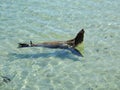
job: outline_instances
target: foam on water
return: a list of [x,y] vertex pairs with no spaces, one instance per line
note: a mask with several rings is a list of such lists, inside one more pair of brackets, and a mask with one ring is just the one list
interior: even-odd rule
[[[119,7],[120,3],[119,0],[94,0],[90,1],[80,0],[46,0],[48,1],[42,0],[1,0],[0,3],[0,76],[1,76],[5,76],[11,79],[11,81],[7,83],[0,77],[0,90],[118,90],[120,87],[119,85],[120,81],[120,37],[120,26]],[[35,43],[46,41],[62,40],[66,40],[74,38],[81,28],[85,28],[84,53],[84,57],[79,57],[74,55],[70,52],[66,50],[54,50],[43,48],[33,48],[17,49],[17,42],[27,42],[28,44],[31,39]]]

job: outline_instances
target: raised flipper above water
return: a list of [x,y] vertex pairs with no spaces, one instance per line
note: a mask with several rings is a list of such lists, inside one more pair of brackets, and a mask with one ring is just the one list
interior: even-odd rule
[[82,29],[76,36],[75,38],[67,41],[67,44],[73,47],[76,47],[77,45],[82,43],[84,39],[84,29]]
[[75,38],[67,41],[68,45],[69,45],[73,48],[70,49],[71,52],[79,56],[83,56],[84,52],[84,42],[83,44],[84,38],[84,32],[85,32],[83,28],[76,36]]
[[80,56],[80,55],[83,56],[82,54],[84,53],[81,53],[81,49],[77,48],[77,47],[83,43],[84,35],[84,29],[82,29],[76,36],[74,39],[69,40],[65,41],[61,41],[49,42],[45,42],[38,44],[33,44],[31,40],[29,44],[25,43],[17,43],[20,45],[17,47],[21,48],[28,47],[44,47],[49,48],[56,49],[60,48],[58,49],[67,49],[71,51],[73,53],[75,53]]

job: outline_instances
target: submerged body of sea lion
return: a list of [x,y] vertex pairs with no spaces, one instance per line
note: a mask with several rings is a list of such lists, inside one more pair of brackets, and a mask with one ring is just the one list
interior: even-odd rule
[[82,55],[80,50],[78,50],[77,46],[81,45],[83,43],[84,37],[84,29],[82,29],[76,36],[76,37],[70,40],[64,41],[59,41],[49,42],[45,42],[37,44],[33,44],[31,40],[30,43],[31,44],[21,43],[17,43],[20,45],[17,47],[21,48],[28,47],[43,47],[55,49],[59,48],[60,49],[68,49],[69,50],[74,54],[81,56],[84,56]]

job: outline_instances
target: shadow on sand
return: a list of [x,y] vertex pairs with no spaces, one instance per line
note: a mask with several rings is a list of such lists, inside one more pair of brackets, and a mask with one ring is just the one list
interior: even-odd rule
[[59,58],[63,60],[65,59],[69,59],[75,61],[80,61],[80,60],[79,56],[76,56],[66,51],[54,51],[56,52],[48,53],[44,53],[30,54],[32,53],[23,54],[11,53],[8,55],[13,56],[20,59],[33,58],[41,58],[39,57],[44,58],[48,58],[52,57]]

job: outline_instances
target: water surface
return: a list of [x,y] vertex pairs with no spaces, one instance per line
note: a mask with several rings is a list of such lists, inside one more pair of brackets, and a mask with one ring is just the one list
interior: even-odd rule
[[[119,23],[120,17],[120,7],[119,9],[120,4],[119,0],[91,0],[87,1],[83,0],[46,0],[48,1],[42,0],[0,0],[0,75],[5,76],[11,79],[9,83],[3,82],[3,78],[0,78],[0,90],[119,90],[120,86],[119,87],[120,81],[120,39],[120,21]],[[42,48],[35,48],[17,49],[17,42],[27,42],[28,44],[31,39],[35,43],[46,41],[62,40],[66,40],[74,38],[75,36],[83,27],[85,30],[85,37],[84,41],[85,45],[85,52],[84,57],[79,57],[74,55],[70,52],[66,50],[54,50]]]

